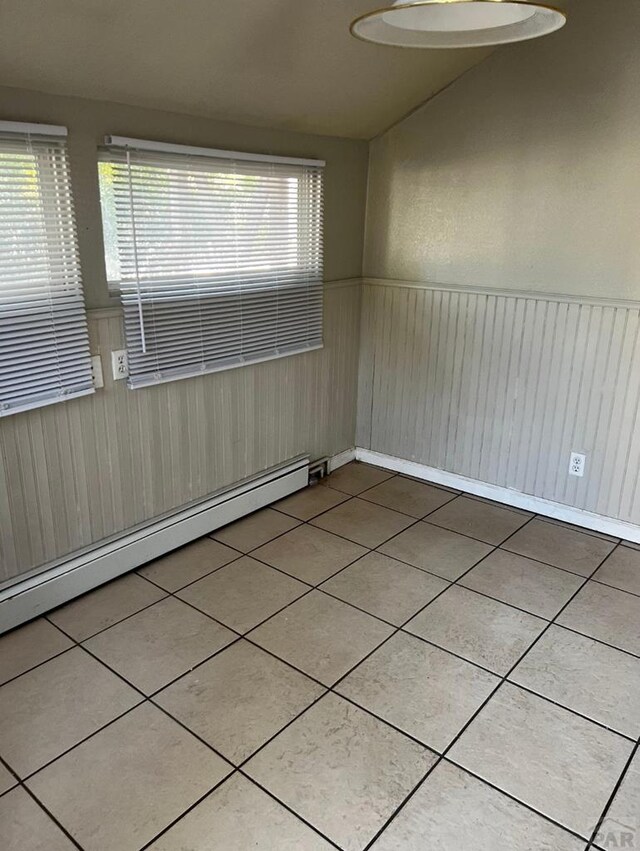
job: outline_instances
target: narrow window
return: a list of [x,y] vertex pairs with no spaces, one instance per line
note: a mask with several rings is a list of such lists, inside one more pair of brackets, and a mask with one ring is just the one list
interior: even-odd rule
[[86,317],[78,257],[77,240],[66,145],[66,128],[1,121],[0,126],[0,417],[93,392]]

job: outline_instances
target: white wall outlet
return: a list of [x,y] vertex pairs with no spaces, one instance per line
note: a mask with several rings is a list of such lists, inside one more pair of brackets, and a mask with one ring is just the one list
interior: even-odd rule
[[583,454],[572,452],[570,458],[569,475],[580,477],[584,476],[586,461],[586,456]]
[[94,388],[99,389],[104,387],[104,381],[101,358],[99,355],[91,356],[91,366]]
[[128,375],[128,359],[126,350],[116,350],[111,352],[113,380],[120,380],[126,378]]

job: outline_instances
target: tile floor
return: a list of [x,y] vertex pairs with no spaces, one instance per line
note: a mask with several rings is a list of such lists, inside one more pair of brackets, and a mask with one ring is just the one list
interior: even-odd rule
[[580,851],[640,846],[640,549],[623,542],[353,462],[318,484],[129,574],[0,639],[0,848],[4,851],[250,851],[431,851]]

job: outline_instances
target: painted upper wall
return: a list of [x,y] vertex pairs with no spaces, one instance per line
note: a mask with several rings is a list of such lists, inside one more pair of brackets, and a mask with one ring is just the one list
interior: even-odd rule
[[357,40],[350,35],[349,22],[376,6],[371,0],[230,0],[189,0],[188,4],[165,0],[1,0],[0,77],[4,85],[217,118],[221,120],[312,133],[370,139],[486,56],[488,50],[427,51],[395,50]]
[[93,308],[113,305],[115,300],[108,295],[104,258],[97,170],[97,147],[103,143],[105,135],[112,134],[191,145],[283,155],[326,159],[325,186],[325,280],[330,281],[360,276],[362,271],[363,235],[366,194],[368,147],[366,142],[226,123],[209,119],[77,98],[51,95],[25,90],[0,87],[0,119],[38,122],[65,125],[69,131],[69,154],[78,229],[79,249],[87,306]]
[[555,35],[499,51],[400,124],[372,143],[364,271],[367,276],[463,285],[634,299],[640,298],[640,76],[640,2],[625,0],[603,5],[601,0],[580,0],[570,6],[568,25]]

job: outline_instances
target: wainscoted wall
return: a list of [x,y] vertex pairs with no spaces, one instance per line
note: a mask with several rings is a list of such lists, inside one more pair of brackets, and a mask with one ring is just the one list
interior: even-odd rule
[[[614,518],[640,524],[640,368],[640,303],[375,280],[366,280],[363,289],[357,445],[363,447]],[[587,454],[586,474],[583,479],[567,476],[571,450]]]
[[0,435],[0,582],[122,531],[299,454],[307,453],[314,458],[352,448],[355,425],[360,309],[360,279],[328,284],[325,291],[325,347],[320,351],[135,391],[110,378],[110,351],[122,347],[122,320],[119,310],[89,311],[92,354],[102,353],[106,387],[95,395],[3,419]]

